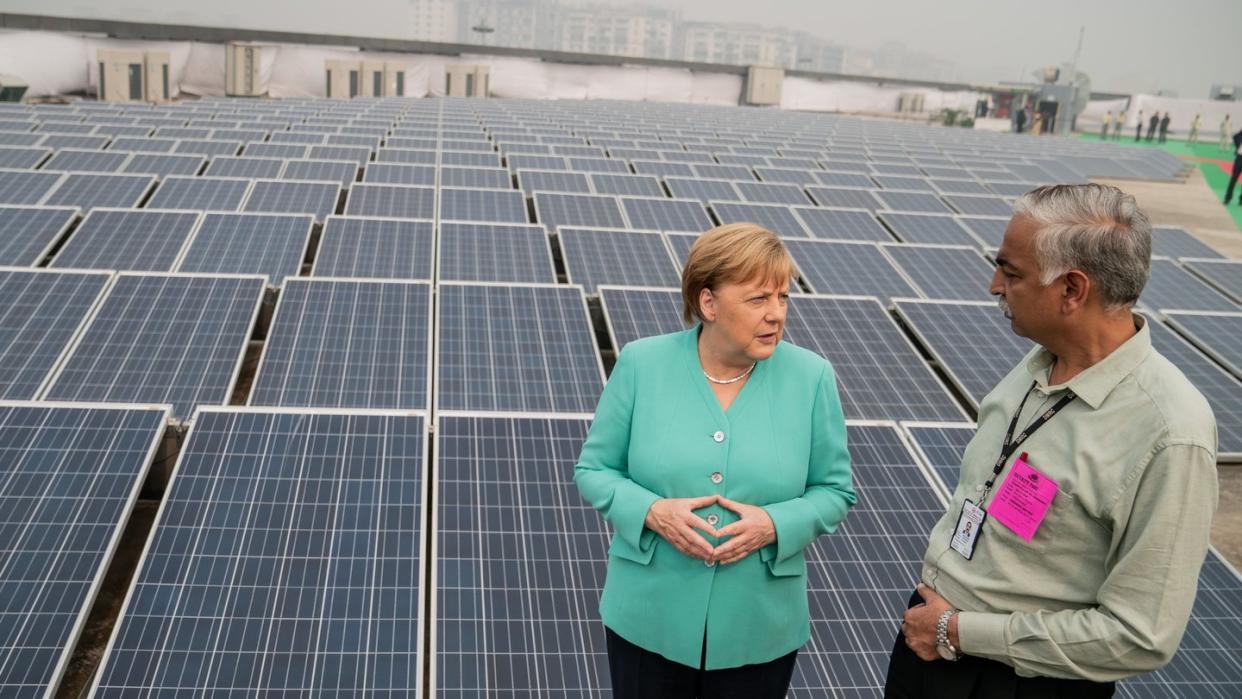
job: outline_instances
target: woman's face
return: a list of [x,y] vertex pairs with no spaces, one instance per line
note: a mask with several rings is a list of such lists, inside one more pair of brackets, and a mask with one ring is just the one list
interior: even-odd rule
[[781,282],[753,280],[745,283],[731,283],[722,285],[714,291],[705,289],[701,293],[700,304],[706,324],[711,327],[710,340],[719,346],[715,348],[720,355],[735,357],[748,362],[761,361],[771,356],[782,337],[789,297],[789,280]]

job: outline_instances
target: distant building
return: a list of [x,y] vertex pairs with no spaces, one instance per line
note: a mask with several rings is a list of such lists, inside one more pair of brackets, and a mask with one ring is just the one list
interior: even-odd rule
[[793,68],[797,67],[797,46],[791,33],[751,25],[687,22],[682,24],[681,60],[734,65],[760,65]]
[[523,48],[554,49],[552,20],[554,3],[544,0],[462,0],[459,4],[459,19],[458,40],[465,43]]
[[411,31],[413,39],[426,41],[451,43],[459,41],[458,13],[459,3],[455,0],[410,0],[412,27]]
[[669,11],[643,7],[628,9],[604,5],[564,3],[555,12],[555,48],[563,51],[654,58],[671,58],[677,16]]
[[1209,99],[1219,101],[1242,101],[1242,85],[1227,85],[1215,84],[1211,86]]
[[802,70],[831,73],[844,73],[846,65],[846,51],[844,47],[832,44],[816,36],[803,32],[796,32],[795,38],[797,69]]

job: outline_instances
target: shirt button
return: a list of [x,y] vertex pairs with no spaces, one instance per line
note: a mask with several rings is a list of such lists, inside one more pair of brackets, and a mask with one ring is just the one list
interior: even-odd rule
[[722,431],[718,431],[713,434],[712,438],[715,442],[720,443],[724,441],[725,437],[725,433]]
[[714,484],[718,484],[722,483],[724,476],[719,472],[715,472],[710,475],[710,479]]
[[982,485],[978,485],[975,487],[975,491],[977,492],[981,492],[983,491],[983,487]]
[[713,567],[715,565],[715,561],[706,560],[703,562],[705,566],[709,567]]
[[719,522],[719,516],[713,513],[714,514],[709,514],[706,520],[709,525],[714,526]]

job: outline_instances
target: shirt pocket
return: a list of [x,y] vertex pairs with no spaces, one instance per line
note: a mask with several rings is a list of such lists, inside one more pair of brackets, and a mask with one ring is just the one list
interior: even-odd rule
[[1081,576],[1096,568],[1102,569],[1104,559],[1110,546],[1111,532],[1093,517],[1073,493],[1061,490],[1057,494],[1031,543],[1032,549],[1042,554],[1041,561],[1052,573],[1068,576]]

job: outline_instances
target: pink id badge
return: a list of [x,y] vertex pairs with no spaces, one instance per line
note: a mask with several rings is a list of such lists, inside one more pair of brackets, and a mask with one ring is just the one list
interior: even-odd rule
[[1010,472],[1000,487],[993,502],[986,508],[989,515],[1029,543],[1044,519],[1059,490],[1058,484],[1032,467],[1027,463],[1028,453],[1023,453],[1015,461]]

